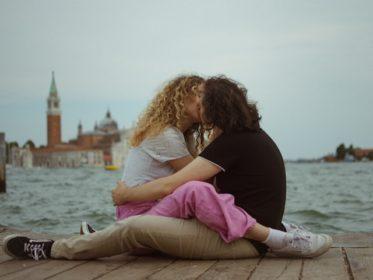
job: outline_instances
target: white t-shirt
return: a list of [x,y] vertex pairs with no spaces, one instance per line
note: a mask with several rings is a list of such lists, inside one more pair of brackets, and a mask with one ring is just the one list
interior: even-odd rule
[[145,139],[139,146],[131,148],[125,161],[122,179],[128,187],[132,187],[163,177],[168,176],[174,173],[174,169],[166,162],[171,160],[184,157],[190,155],[185,140],[183,133],[174,127],[167,128],[157,136]]

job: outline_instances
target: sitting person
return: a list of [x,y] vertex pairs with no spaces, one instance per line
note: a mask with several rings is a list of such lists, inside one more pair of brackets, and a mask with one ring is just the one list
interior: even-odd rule
[[[331,238],[326,235],[318,235],[296,229],[292,232],[281,232],[282,227],[281,223],[285,201],[285,171],[281,155],[276,146],[266,133],[260,127],[256,107],[247,102],[244,88],[225,78],[210,78],[204,85],[202,100],[202,118],[205,124],[214,129],[217,138],[195,159],[176,173],[136,187],[128,188],[122,183],[113,191],[113,200],[119,205],[131,201],[152,201],[153,205],[142,214],[189,218],[195,217],[216,231],[228,242],[243,236],[250,239],[256,239],[262,243],[252,243],[258,253],[265,253],[268,245],[275,255],[314,257],[323,253],[331,246]],[[14,256],[28,255],[28,251],[16,249],[20,243],[25,248],[36,248],[36,256],[74,259],[103,257],[127,250],[131,246],[124,246],[126,228],[122,226],[130,224],[133,218],[128,218],[111,227],[89,235],[48,242],[30,241],[25,237],[7,237],[4,241],[6,252]],[[210,184],[200,182],[216,175],[217,185],[225,194],[218,194]],[[121,248],[102,250],[103,244],[113,241],[115,235],[115,244],[122,244]],[[234,205],[233,195],[236,200],[238,207]],[[256,218],[262,225],[258,224],[252,216]]]

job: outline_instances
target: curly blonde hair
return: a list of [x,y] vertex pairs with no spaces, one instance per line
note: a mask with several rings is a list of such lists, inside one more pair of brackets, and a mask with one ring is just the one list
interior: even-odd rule
[[[184,107],[186,99],[197,95],[197,87],[204,82],[203,78],[196,75],[183,75],[175,78],[168,82],[164,88],[156,95],[145,110],[140,116],[133,134],[130,140],[130,144],[133,148],[139,146],[144,139],[155,136],[162,132],[166,128],[172,126],[181,129],[183,121],[186,115],[185,106]],[[184,136],[187,142],[189,151],[194,155],[202,149],[204,144],[204,128],[199,124],[195,124],[184,133]]]

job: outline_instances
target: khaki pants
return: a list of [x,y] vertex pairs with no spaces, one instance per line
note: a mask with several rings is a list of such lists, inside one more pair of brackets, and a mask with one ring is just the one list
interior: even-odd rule
[[90,259],[103,257],[107,257],[139,249],[153,249],[175,257],[194,259],[224,259],[247,258],[258,257],[259,254],[253,245],[246,239],[240,239],[228,244],[223,241],[218,234],[205,226],[195,219],[186,220],[157,216],[134,216],[121,221],[105,229],[92,234],[77,236],[65,239],[56,240],[53,244],[51,254],[52,258],[81,259]]

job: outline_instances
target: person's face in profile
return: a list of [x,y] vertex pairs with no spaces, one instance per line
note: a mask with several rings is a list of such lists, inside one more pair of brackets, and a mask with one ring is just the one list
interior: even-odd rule
[[185,102],[185,110],[190,117],[192,118],[193,122],[197,123],[201,123],[202,122],[201,115],[202,99],[203,93],[203,84],[201,84],[197,87],[196,91],[196,95],[192,97],[189,97]]

